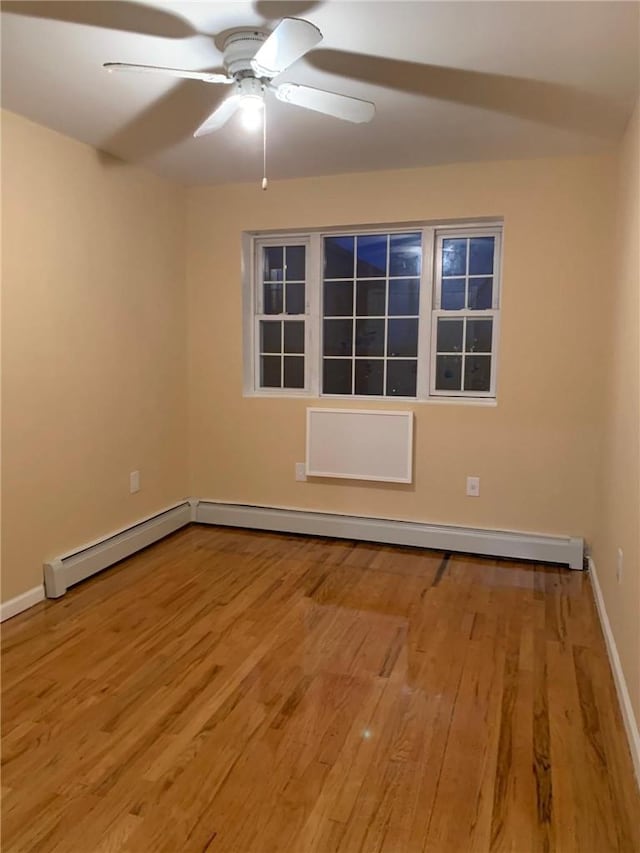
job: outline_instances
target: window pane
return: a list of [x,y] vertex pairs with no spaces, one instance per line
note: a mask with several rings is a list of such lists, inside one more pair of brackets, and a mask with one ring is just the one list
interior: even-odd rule
[[378,360],[356,359],[355,366],[355,393],[366,395],[383,395],[384,360]]
[[269,247],[265,248],[263,257],[264,263],[264,281],[282,281],[283,277],[283,249],[280,245],[276,247]]
[[261,356],[261,378],[260,383],[261,387],[281,387],[281,360],[280,356]]
[[419,279],[396,279],[389,282],[389,315],[418,315],[419,311],[419,290],[420,284]]
[[466,275],[467,238],[461,239],[444,239],[442,245],[442,275],[447,276]]
[[492,328],[492,319],[472,320],[468,318],[466,329],[466,341],[465,348],[466,352],[491,352]]
[[464,324],[463,320],[454,320],[438,319],[437,326],[437,352],[461,352],[463,343],[463,328]]
[[286,289],[286,314],[305,314],[305,284],[290,284],[288,283],[285,285]]
[[413,360],[394,360],[387,362],[387,381],[386,394],[392,396],[399,396],[416,397],[417,369],[417,361]]
[[465,278],[451,278],[449,279],[442,279],[441,300],[441,308],[444,310],[459,310],[465,307]]
[[470,239],[469,274],[472,275],[493,274],[494,252],[494,237],[477,237]]
[[352,355],[353,320],[349,319],[341,319],[337,320],[324,320],[324,355]]
[[324,286],[324,316],[352,316],[353,312],[353,282],[326,282]]
[[284,331],[284,353],[304,353],[304,322],[298,321],[285,322]]
[[362,236],[357,238],[357,277],[381,277],[386,276],[387,270],[387,235],[373,235],[369,236]]
[[261,352],[266,353],[281,353],[281,321],[261,321]]
[[365,355],[384,355],[384,320],[372,319],[360,319],[356,321],[356,355],[362,356]]
[[436,390],[461,390],[461,382],[462,360],[462,356],[442,356],[438,355],[436,363]]
[[387,356],[417,356],[418,334],[418,318],[413,319],[389,319],[388,324],[388,333]]
[[304,356],[284,356],[284,388],[304,388]]
[[356,296],[356,314],[362,316],[384,316],[386,311],[386,281],[369,281],[367,282],[358,282]]
[[327,237],[324,241],[324,278],[353,278],[354,274],[354,237],[350,236],[341,236],[339,237]]
[[464,389],[471,391],[490,391],[490,383],[491,356],[477,356],[466,356],[465,361],[465,370]]
[[283,298],[282,283],[264,283],[264,314],[278,314],[282,313],[283,307]]
[[422,237],[421,233],[417,233],[398,235],[391,235],[390,242],[390,263],[389,276],[417,276],[421,275]]
[[305,274],[305,246],[286,246],[286,277],[287,281],[304,281],[306,277]]
[[490,309],[492,306],[492,278],[489,277],[485,278],[473,278],[469,279],[468,307],[475,310]]
[[353,362],[349,359],[323,359],[323,393],[328,394],[352,394],[352,368]]

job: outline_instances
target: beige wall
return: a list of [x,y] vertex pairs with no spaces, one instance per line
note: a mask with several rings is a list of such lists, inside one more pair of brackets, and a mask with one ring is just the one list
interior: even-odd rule
[[[256,183],[190,190],[188,205],[189,423],[190,493],[206,498],[492,528],[593,536],[595,512],[595,467],[601,423],[604,283],[609,280],[613,157],[476,164],[276,182],[264,193]],[[415,485],[409,486],[364,485],[346,481],[294,482],[294,463],[304,459],[306,400],[242,398],[242,336],[240,246],[242,230],[457,218],[502,215],[505,221],[502,335],[500,346],[497,408],[434,403],[416,405]],[[481,476],[481,498],[465,497],[465,479],[468,474]]]
[[[611,307],[611,322],[607,339],[606,383],[604,396],[605,418],[600,465],[599,504],[593,554],[606,606],[624,671],[636,718],[640,723],[640,102],[623,139],[618,167],[615,253],[611,274],[606,277],[606,288]],[[624,550],[622,582],[616,582],[617,548]]]
[[[42,583],[42,561],[87,542],[180,499],[186,494],[185,413],[186,339],[184,285],[184,192],[138,169],[103,160],[95,150],[6,112],[2,116],[3,461],[2,482],[2,601]],[[141,471],[142,490],[129,496],[129,471]]]
[[[189,190],[185,236],[185,192],[138,169],[103,159],[93,149],[3,112],[2,139],[2,402],[3,406],[2,539],[2,601],[40,584],[42,561],[144,516],[189,494],[224,500],[495,528],[582,535],[593,544],[594,556],[636,713],[640,719],[640,538],[638,519],[640,500],[639,116],[637,108],[618,157],[473,164],[273,183],[266,194],[255,183]],[[416,465],[414,486],[294,481],[294,462],[304,459],[304,416],[309,400],[243,398],[240,245],[242,231],[503,215],[505,219],[503,308],[498,407],[416,403]],[[463,491],[467,474],[481,476],[481,498],[467,498]],[[128,495],[128,473],[138,468],[143,476],[141,493]],[[624,549],[623,583],[615,581],[617,548]]]
[[[639,148],[639,116],[637,108],[619,156],[462,165],[273,183],[265,194],[256,183],[189,190],[185,236],[185,192],[133,167],[102,159],[94,150],[8,113],[2,113],[2,409],[2,601],[42,583],[42,561],[118,528],[190,494],[215,499],[494,528],[581,535],[590,540],[637,718],[640,714],[640,551]],[[242,398],[241,232],[245,231],[501,215],[505,221],[503,308],[497,407],[416,403],[416,483],[410,487],[294,481],[294,462],[304,459],[304,417],[309,400]],[[467,474],[481,476],[481,498],[467,498],[463,491]],[[141,493],[128,495],[128,473],[138,468],[143,476]],[[624,549],[623,583],[615,581],[616,551]]]

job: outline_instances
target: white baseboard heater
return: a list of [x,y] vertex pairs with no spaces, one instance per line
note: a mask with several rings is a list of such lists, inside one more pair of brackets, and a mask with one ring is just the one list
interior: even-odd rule
[[47,598],[60,598],[69,587],[129,556],[192,522],[349,539],[544,562],[567,564],[573,569],[582,569],[584,544],[581,538],[479,529],[298,510],[223,503],[204,500],[187,500],[142,520],[127,528],[44,563],[44,585]]
[[196,507],[194,520],[200,523],[368,541],[474,554],[564,564],[573,569],[583,570],[584,542],[582,538],[546,535],[531,533],[488,530],[414,522],[352,516],[289,509],[220,503],[213,501],[199,500]]
[[46,596],[50,598],[57,598],[63,595],[69,587],[129,556],[188,524],[193,520],[194,502],[185,501],[151,516],[141,520],[133,525],[80,548],[72,552],[44,563],[44,581]]

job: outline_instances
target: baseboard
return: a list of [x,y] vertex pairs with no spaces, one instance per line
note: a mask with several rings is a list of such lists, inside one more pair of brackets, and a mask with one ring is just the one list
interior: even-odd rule
[[194,520],[195,502],[187,500],[138,521],[132,525],[79,548],[72,552],[44,563],[44,576],[46,597],[57,598],[63,595],[70,586],[123,559],[169,535]]
[[44,585],[39,585],[1,604],[0,605],[0,623],[15,616],[44,600],[45,596]]
[[53,599],[62,596],[70,586],[106,568],[192,522],[369,541],[510,558],[565,564],[576,570],[583,568],[583,539],[507,531],[496,531],[270,507],[251,506],[203,500],[188,499],[111,534],[44,563],[44,587],[37,587],[1,605],[0,615],[3,621],[43,600],[44,595]]
[[604,636],[610,663],[613,674],[635,772],[637,782],[640,789],[640,732],[635,716],[615,640],[611,627],[593,559],[589,557],[588,562],[595,602]]
[[243,527],[282,532],[335,537],[477,554],[564,564],[576,569],[583,569],[583,540],[579,538],[467,528],[279,508],[242,505],[200,500],[195,509],[195,521],[200,523]]

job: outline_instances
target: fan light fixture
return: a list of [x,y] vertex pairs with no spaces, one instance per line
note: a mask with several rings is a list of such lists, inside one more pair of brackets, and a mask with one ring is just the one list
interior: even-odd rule
[[250,131],[254,131],[261,127],[264,104],[264,90],[263,85],[260,81],[253,77],[240,78],[236,83],[239,100],[238,104],[240,115],[241,123],[245,130]]
[[264,106],[263,100],[260,96],[252,95],[242,96],[240,107],[240,117],[243,128],[248,131],[255,131],[261,126]]
[[322,32],[311,22],[295,18],[284,18],[271,33],[245,28],[231,32],[225,40],[223,51],[224,72],[199,71],[117,62],[104,62],[104,67],[109,71],[137,72],[157,74],[177,78],[196,80],[206,83],[233,86],[234,90],[194,132],[194,136],[199,137],[217,130],[224,126],[238,109],[243,109],[247,98],[255,96],[263,103],[266,92],[272,93],[279,101],[354,123],[365,123],[371,121],[375,113],[374,103],[360,99],[290,82],[275,84],[272,80],[285,71],[297,60],[322,41]]
[[[322,32],[311,22],[295,18],[284,18],[271,33],[245,28],[233,31],[226,38],[223,49],[224,72],[199,71],[117,62],[103,63],[108,71],[138,72],[157,74],[207,83],[233,86],[234,90],[194,132],[196,138],[217,130],[224,126],[237,110],[241,112],[241,124],[248,130],[257,130],[262,124],[264,157],[266,172],[266,123],[265,94],[270,91],[280,101],[354,123],[370,122],[376,113],[374,104],[365,100],[289,82],[274,85],[273,80],[314,47],[322,41]],[[266,189],[266,175],[261,186]]]

